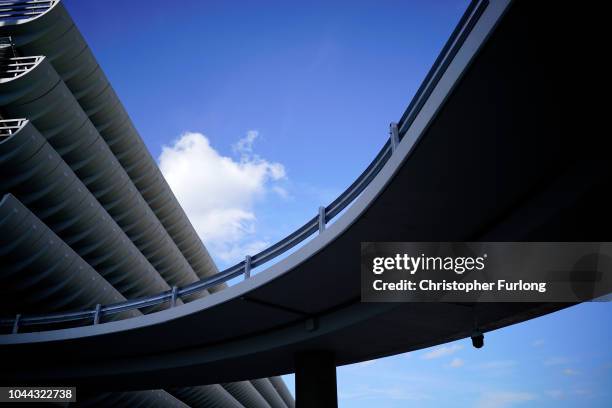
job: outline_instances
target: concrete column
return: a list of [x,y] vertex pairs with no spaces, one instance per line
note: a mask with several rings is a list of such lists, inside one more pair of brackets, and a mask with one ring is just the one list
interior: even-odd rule
[[338,408],[337,397],[336,370],[334,354],[330,352],[320,351],[309,351],[296,354],[295,363],[296,408]]

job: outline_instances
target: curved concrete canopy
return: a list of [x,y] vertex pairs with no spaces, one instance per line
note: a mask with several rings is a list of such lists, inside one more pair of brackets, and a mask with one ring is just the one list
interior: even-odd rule
[[[52,2],[40,15],[17,20],[0,21],[0,36],[10,36],[18,51],[26,55],[44,55],[65,84],[93,125],[110,148],[146,202],[162,224],[193,270],[201,278],[212,275],[218,271],[213,261],[175,197],[132,123],[127,113],[87,44],[61,1],[57,0]],[[221,285],[212,291],[220,289],[225,285]]]
[[[117,290],[102,277],[61,239],[10,193],[0,199],[0,265],[0,309],[17,313],[44,310],[68,310],[85,306],[92,307],[99,303],[114,302],[125,299]],[[139,312],[134,310],[119,318],[140,316]],[[38,286],[46,287],[44,291],[34,290]],[[76,269],[80,273],[73,273]],[[5,287],[12,290],[5,291]]]
[[[89,407],[93,408],[98,407],[129,408],[187,408],[191,407],[178,398],[163,390],[148,390],[146,391],[139,391],[120,393],[99,393],[95,395],[90,395],[84,391],[79,394],[78,401],[75,405],[79,407]],[[231,405],[226,406],[231,407]]]
[[239,402],[227,391],[221,386],[221,385],[216,384],[212,385],[201,386],[171,390],[172,394],[182,401],[184,401],[191,406],[201,406],[215,408],[244,408],[244,405]]
[[265,399],[271,406],[276,407],[282,407],[287,408],[287,404],[282,397],[276,390],[270,379],[266,378],[257,379],[251,380],[251,383],[256,389]]
[[[0,140],[0,194],[12,193],[55,233],[96,270],[121,293],[128,298],[152,294],[169,289],[168,285],[138,250],[57,152],[38,131],[30,121],[24,121],[19,129],[9,137]],[[125,279],[133,275],[133,280]]]
[[285,403],[288,408],[295,408],[295,401],[293,397],[289,391],[285,383],[281,378],[277,376],[272,376],[274,377],[269,377],[269,380],[273,386],[279,394]]
[[[166,183],[76,26],[59,1],[50,1],[47,8],[35,17],[29,14],[22,19],[9,19],[5,9],[0,17],[0,35],[9,35],[19,55],[42,55],[18,59],[21,67],[26,59],[29,66],[19,75],[0,78],[0,104],[3,115],[28,117],[30,121],[13,136],[0,138],[0,142],[6,141],[0,152],[0,168],[7,169],[0,178],[0,185],[25,197],[30,205],[35,205],[37,199],[52,196],[58,204],[47,209],[38,205],[38,215],[46,216],[45,221],[64,232],[62,237],[81,252],[93,266],[107,276],[130,297],[159,292],[161,288],[148,278],[159,278],[153,267],[171,284],[182,285],[198,280],[192,268],[201,276],[213,274],[217,269]],[[212,388],[177,389],[203,404],[222,404],[223,397]],[[67,281],[46,287],[30,287],[32,297],[44,297],[44,292],[57,291],[64,304],[79,297],[73,292],[66,294]],[[248,400],[262,398],[251,384],[234,384],[233,388]],[[109,396],[116,404],[140,404],[148,398],[144,394],[136,399],[129,394],[119,401],[113,396]],[[43,151],[35,152],[41,143],[28,143],[30,134],[37,135],[36,142],[45,141],[31,123],[35,124],[52,145],[44,144]],[[87,302],[77,302],[76,307],[85,307],[97,299],[106,304],[110,298],[90,297]],[[118,226],[111,221],[92,230],[92,220],[113,218]],[[21,10],[28,1],[17,1],[5,6]],[[20,302],[5,310],[31,311]],[[49,310],[55,306],[38,302],[36,311]],[[124,235],[134,242],[139,251],[132,251]],[[96,242],[85,242],[92,231],[96,232]],[[160,402],[168,398],[168,394],[152,394]],[[49,153],[54,161],[35,160],[46,157]],[[85,207],[71,212],[79,202]],[[125,252],[117,258],[117,247]],[[95,217],[87,205],[95,207]],[[61,277],[54,268],[53,278]],[[269,402],[274,407],[282,407],[274,401]],[[162,290],[169,287],[161,280]],[[98,133],[104,131],[104,140]],[[195,297],[207,294],[201,291]],[[70,165],[70,171],[62,159]],[[142,254],[148,259],[143,262]]]
[[[27,117],[83,183],[148,261],[170,286],[189,284],[199,279],[164,227],[140,194],[127,174],[53,67],[45,57],[38,57],[38,62],[17,77],[0,82],[0,106],[3,114],[12,117]],[[75,200],[75,196],[66,195],[66,201]],[[207,294],[203,292],[199,296]]]
[[[137,318],[87,327],[0,337],[0,359],[29,355],[29,364],[8,364],[11,377],[29,383],[52,377],[59,383],[102,386],[111,389],[140,388],[233,381],[294,372],[294,354],[304,350],[333,350],[338,366],[425,347],[471,335],[475,318],[480,329],[488,331],[564,308],[570,305],[514,303],[474,304],[419,303],[381,304],[360,303],[359,242],[364,241],[582,240],[600,240],[612,225],[608,209],[612,199],[605,193],[611,181],[606,158],[583,156],[582,141],[571,138],[562,130],[558,107],[563,98],[552,73],[562,57],[555,43],[543,50],[539,43],[550,40],[556,33],[538,31],[537,19],[546,17],[545,9],[525,3],[514,3],[506,13],[504,1],[489,5],[422,108],[390,160],[348,211],[315,239],[290,256],[244,282],[207,297],[176,308]],[[70,359],[54,359],[70,349]],[[198,327],[215,327],[212,331],[192,329]]]
[[246,407],[250,406],[271,408],[271,406],[266,400],[258,391],[250,381],[241,381],[239,382],[222,384],[223,387],[229,391],[236,400]]
[[[0,305],[4,311],[19,305],[19,312],[46,310],[68,310],[81,307],[91,307],[98,303],[110,303],[126,299],[65,243],[11,194],[7,194],[0,201],[0,287],[12,288],[8,293],[0,288]],[[220,385],[210,385],[187,388],[179,388],[171,391],[181,400],[195,406],[243,407]],[[113,406],[153,406],[158,403],[164,406],[171,402],[181,403],[163,391],[159,390],[145,393],[112,395],[101,395],[79,398],[80,405],[88,406],[113,402]],[[262,398],[247,382],[226,385],[233,393],[238,393],[248,406],[283,408],[287,407],[278,395],[266,393],[266,400],[271,400],[272,404],[251,404]],[[138,309],[116,315],[112,319],[122,319],[141,315]],[[259,382],[268,380],[262,378]]]

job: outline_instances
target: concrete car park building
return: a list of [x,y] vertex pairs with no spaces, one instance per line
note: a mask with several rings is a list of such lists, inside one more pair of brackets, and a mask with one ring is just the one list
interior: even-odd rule
[[[219,271],[169,187],[91,51],[61,1],[20,0],[4,1],[0,5],[0,313],[5,315],[73,310],[151,295],[195,282]],[[248,381],[164,390],[92,395],[80,399],[80,403],[120,406],[267,407],[291,407],[294,401],[281,378],[275,377]],[[163,305],[129,311],[112,316],[108,320],[134,316],[168,307]],[[193,295],[176,300],[177,304],[206,296],[210,291],[201,291]],[[219,286],[211,288],[211,293],[223,288]],[[198,330],[216,330],[209,326]]]
[[[575,8],[569,4],[504,0],[472,0],[401,118],[390,126],[390,136],[372,162],[342,194],[282,240],[219,272],[160,173],[113,90],[62,4],[55,1],[0,1],[0,214],[0,381],[31,385],[46,383],[117,392],[83,396],[79,403],[133,406],[175,405],[208,406],[293,406],[293,400],[278,375],[294,373],[298,407],[337,408],[336,367],[417,350],[470,337],[475,348],[483,347],[483,334],[566,308],[576,302],[363,302],[359,248],[361,242],[607,242],[612,229],[609,157],[594,154],[591,140],[568,133],[559,107],[567,102],[561,69],[567,60],[562,39]],[[225,281],[244,275],[242,282],[225,288]],[[274,263],[268,262],[292,248],[296,250]],[[565,18],[550,18],[552,10]]]

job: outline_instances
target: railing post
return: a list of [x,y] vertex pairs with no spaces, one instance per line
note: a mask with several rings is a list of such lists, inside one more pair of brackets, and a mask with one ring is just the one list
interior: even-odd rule
[[17,314],[15,318],[15,319],[12,330],[12,334],[17,334],[18,332],[19,327],[19,323],[21,316],[21,314]]
[[101,304],[97,304],[95,308],[94,316],[93,320],[93,324],[95,325],[99,324],[101,311]]
[[177,306],[176,305],[177,298],[178,292],[178,288],[177,286],[173,286],[172,289],[170,306],[173,307]]
[[250,278],[251,268],[251,257],[250,255],[246,255],[245,257],[244,274],[244,278],[245,280]]
[[319,207],[318,219],[318,223],[319,233],[321,233],[325,230],[326,224],[326,218],[325,209],[324,205]]
[[399,143],[399,132],[397,123],[391,121],[390,126],[390,138],[392,150],[394,153]]

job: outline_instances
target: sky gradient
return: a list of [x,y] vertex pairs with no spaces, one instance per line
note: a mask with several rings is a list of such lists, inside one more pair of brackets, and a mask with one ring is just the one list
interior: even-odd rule
[[[168,1],[89,1],[65,0],[66,6],[81,30],[151,152],[219,266],[223,268],[285,236],[314,215],[319,205],[327,205],[366,167],[388,137],[388,123],[399,119],[468,3],[464,0],[295,2],[279,1],[181,1],[179,7]],[[539,319],[486,334],[484,349],[472,349],[469,339],[425,350],[338,368],[339,406],[348,408],[375,407],[599,407],[612,407],[612,334],[609,303],[583,304]],[[293,376],[286,376],[289,387],[293,390]]]

